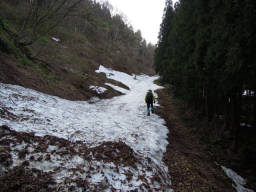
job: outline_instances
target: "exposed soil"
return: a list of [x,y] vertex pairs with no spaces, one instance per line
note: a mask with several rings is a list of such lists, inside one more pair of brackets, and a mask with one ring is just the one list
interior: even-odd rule
[[207,153],[206,147],[199,143],[199,138],[192,134],[188,127],[187,128],[181,120],[180,115],[176,107],[171,95],[168,91],[168,89],[163,89],[157,91],[158,96],[161,107],[157,108],[156,113],[166,120],[166,124],[170,130],[168,137],[169,142],[166,153],[165,152],[164,160],[169,169],[169,173],[171,176],[172,183],[172,187],[175,192],[230,192],[235,191],[232,186],[231,180],[227,178],[222,170],[215,163],[208,152]]
[[[91,71],[85,74],[68,71],[66,66],[59,63],[54,63],[55,61],[48,63],[42,61],[36,60],[30,63],[25,65],[21,65],[14,57],[0,56],[0,82],[5,83],[23,86],[24,87],[29,88],[48,94],[58,96],[65,99],[74,100],[88,100],[92,97],[96,96],[100,98],[111,98],[122,94],[115,90],[110,87],[105,85],[106,82],[128,89],[126,86],[119,82],[112,80],[108,80],[104,74],[98,74],[94,72],[97,68],[92,68]],[[103,94],[99,94],[93,90],[89,88],[91,85],[105,87],[108,91],[104,92]]]

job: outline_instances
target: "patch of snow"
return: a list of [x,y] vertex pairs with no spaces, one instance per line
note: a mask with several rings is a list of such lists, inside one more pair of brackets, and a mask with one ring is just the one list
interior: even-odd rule
[[107,77],[107,78],[122,82],[124,84],[130,88],[134,86],[134,80],[135,82],[133,75],[130,75],[123,72],[116,71],[112,69],[104,67],[105,66],[100,65],[98,70],[95,71],[98,73],[105,73]]
[[89,87],[92,91],[93,89],[96,93],[101,94],[102,94],[107,91],[107,89],[103,87],[95,86],[92,85]]
[[242,95],[245,96],[254,96],[254,91],[250,90],[244,90]]
[[114,85],[110,83],[106,83],[104,84],[114,89],[115,90],[124,94],[128,93],[129,90],[122,88],[118,86]]
[[49,145],[47,149],[47,152],[51,152],[58,149],[56,146],[50,145]]
[[52,37],[51,39],[57,42],[60,42],[60,39],[55,37]]
[[242,127],[246,127],[250,128],[254,127],[250,124],[248,124],[244,122],[242,123],[240,123],[241,128]]
[[95,103],[101,100],[99,99],[101,98],[95,97],[91,97],[93,98],[89,98],[91,99],[87,102],[91,103]]
[[228,177],[234,182],[233,186],[236,190],[238,192],[255,192],[252,190],[244,187],[245,184],[246,186],[246,180],[237,174],[237,173],[230,169],[223,166],[221,166],[221,167]]

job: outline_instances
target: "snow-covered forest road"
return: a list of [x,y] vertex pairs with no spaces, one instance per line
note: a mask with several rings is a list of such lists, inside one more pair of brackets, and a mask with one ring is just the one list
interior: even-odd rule
[[[32,143],[21,142],[19,146],[13,144],[11,155],[13,163],[8,169],[18,166],[24,162],[19,158],[18,149],[30,149],[23,159],[30,159],[28,167],[38,169],[45,172],[50,173],[54,181],[65,188],[64,181],[72,174],[88,182],[88,186],[95,186],[104,181],[106,183],[105,191],[118,190],[128,191],[137,189],[140,191],[147,191],[150,189],[160,191],[171,191],[170,186],[170,179],[167,173],[167,169],[162,160],[163,154],[166,150],[168,129],[164,124],[164,120],[157,115],[146,116],[146,108],[144,100],[147,89],[155,90],[161,88],[152,82],[158,77],[150,77],[145,75],[137,76],[136,79],[131,75],[116,71],[100,66],[98,73],[102,72],[106,74],[108,78],[121,82],[130,88],[129,90],[109,84],[107,85],[125,94],[114,98],[105,100],[93,99],[89,102],[83,101],[70,101],[66,100],[14,85],[0,84],[1,112],[4,118],[0,118],[0,125],[6,125],[12,130],[20,132],[34,133],[35,136],[44,137],[48,135],[58,138],[64,139],[71,143],[79,142],[87,146],[89,150],[107,142],[124,143],[132,149],[137,161],[134,168],[121,164],[117,165],[109,160],[107,163],[99,159],[95,160],[94,153],[89,153],[90,161],[77,153],[77,158],[67,153],[68,157],[56,157],[56,152],[61,149],[53,145],[48,145],[45,152],[38,152],[32,156],[41,155],[44,161],[38,162],[31,161],[31,153],[35,153],[36,146]],[[85,191],[83,187],[78,187],[78,183],[70,181],[69,186],[73,186],[77,190]],[[90,172],[84,167],[95,164],[95,170],[103,170]],[[57,167],[61,165],[66,172],[56,173]],[[80,170],[79,174],[72,170],[78,166]],[[44,156],[48,155],[52,156],[48,162]],[[130,181],[127,178],[127,172],[132,175]],[[118,166],[119,171],[115,172],[113,167]],[[1,140],[5,139],[10,136],[5,135]],[[116,153],[121,152],[117,148]],[[159,176],[159,180],[154,178]],[[104,159],[104,152],[102,158]],[[68,162],[67,166],[64,165]]]

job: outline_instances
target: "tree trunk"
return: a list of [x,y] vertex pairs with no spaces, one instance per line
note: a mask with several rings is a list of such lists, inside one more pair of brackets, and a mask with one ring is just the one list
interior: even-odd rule
[[233,109],[232,127],[233,129],[233,137],[234,137],[232,145],[232,151],[237,152],[238,150],[238,144],[239,138],[240,126],[241,108],[241,99],[242,95],[240,91],[235,91],[234,95],[233,96],[233,103],[232,101]]

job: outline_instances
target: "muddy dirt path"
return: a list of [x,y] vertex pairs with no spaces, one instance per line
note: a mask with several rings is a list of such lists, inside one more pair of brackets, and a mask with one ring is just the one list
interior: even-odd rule
[[164,163],[168,166],[171,177],[172,183],[172,187],[175,192],[231,192],[235,191],[232,187],[231,181],[227,178],[222,170],[214,163],[206,149],[203,145],[199,143],[199,139],[190,132],[189,128],[186,127],[182,121],[179,113],[172,98],[167,89],[162,89],[157,91],[161,107],[157,108],[157,112],[161,117],[165,119],[167,125],[170,132],[168,138],[169,143],[167,147],[167,150],[164,156]]

